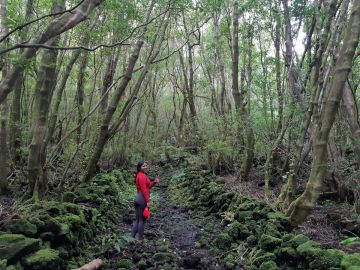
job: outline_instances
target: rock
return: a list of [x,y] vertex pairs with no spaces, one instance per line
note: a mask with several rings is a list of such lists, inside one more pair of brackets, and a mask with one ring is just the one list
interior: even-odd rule
[[181,263],[184,268],[187,269],[192,269],[197,268],[200,263],[201,259],[201,255],[197,254],[193,254],[188,256],[187,256],[184,258],[183,258]]
[[277,256],[285,261],[291,259],[295,259],[297,258],[297,254],[296,250],[292,247],[282,247],[284,248],[280,248],[277,252]]
[[38,251],[33,254],[26,256],[23,260],[23,264],[26,268],[27,269],[42,270],[53,269],[51,270],[61,269],[60,264],[59,252],[56,250],[48,248],[44,249],[42,249]]
[[229,235],[231,237],[236,240],[238,239],[243,240],[247,238],[251,233],[248,229],[246,225],[241,224],[237,221],[234,222],[228,225],[227,232]]
[[137,264],[137,268],[140,270],[146,270],[148,268],[147,265],[146,261],[144,259],[140,260]]
[[0,256],[0,260],[6,259],[10,263],[16,262],[22,257],[27,254],[31,253],[39,249],[40,245],[40,240],[26,237],[20,234],[4,234],[0,236],[0,245],[1,249]]
[[[351,270],[360,269],[360,253],[356,253],[354,254],[346,254],[341,261],[341,267],[348,270],[352,267],[354,269],[351,269]],[[358,268],[355,268],[356,267]]]
[[315,242],[310,240],[300,245],[296,248],[297,251],[300,255],[301,256],[305,258],[309,261],[311,261],[315,258],[316,258],[320,251],[322,250],[319,248],[319,244]]
[[77,197],[77,195],[75,193],[71,192],[65,192],[62,194],[62,198],[63,202],[68,202],[73,203]]
[[276,258],[276,256],[272,253],[268,252],[254,258],[253,259],[251,262],[252,265],[259,266],[263,263],[266,262],[270,261],[274,261]]
[[235,219],[239,221],[240,222],[247,222],[245,221],[250,220],[252,219],[253,211],[239,211],[235,213]]
[[117,266],[117,267],[121,268],[128,269],[132,268],[134,266],[134,262],[133,264],[132,260],[128,259],[122,259],[118,261]]
[[307,236],[306,236],[302,234],[299,234],[295,236],[289,241],[289,243],[292,247],[296,248],[300,245],[310,240],[309,239]]
[[310,269],[319,270],[327,270],[331,268],[332,267],[339,267],[343,258],[345,254],[343,251],[339,250],[332,249],[328,249],[326,250],[322,250],[319,252],[317,252],[317,255],[315,259],[309,263],[309,265]]
[[246,238],[246,242],[250,245],[254,246],[257,245],[258,241],[257,237],[253,235],[251,235]]
[[176,258],[175,254],[166,252],[157,252],[159,253],[155,253],[152,258],[153,258],[154,261],[162,263],[171,262]]
[[230,248],[232,240],[228,233],[220,233],[216,239],[215,242],[216,247],[222,250],[226,250]]
[[26,236],[31,236],[29,237],[36,235],[37,231],[37,226],[31,223],[26,219],[22,218],[22,219],[11,220],[10,223],[9,223],[4,226],[5,230],[15,234],[22,234]]
[[265,234],[261,236],[260,243],[261,248],[264,250],[270,251],[277,247],[281,245],[282,241],[281,239],[268,235]]
[[259,270],[278,270],[280,269],[274,261],[268,261],[263,263],[262,263],[259,268]]

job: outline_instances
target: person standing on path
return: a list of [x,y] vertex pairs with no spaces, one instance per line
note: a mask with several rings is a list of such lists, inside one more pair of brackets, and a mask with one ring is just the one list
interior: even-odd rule
[[143,239],[145,221],[146,221],[143,215],[144,210],[146,206],[150,209],[150,190],[155,184],[159,182],[159,177],[157,176],[154,181],[151,182],[147,175],[148,171],[148,163],[145,161],[140,161],[137,165],[137,171],[135,179],[137,192],[134,202],[135,206],[135,210],[136,220],[133,226],[131,235],[134,237],[138,234],[138,239],[141,240]]

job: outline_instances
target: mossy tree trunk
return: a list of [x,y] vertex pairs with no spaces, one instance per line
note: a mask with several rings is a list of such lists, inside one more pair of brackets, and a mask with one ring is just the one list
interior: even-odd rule
[[313,159],[309,179],[304,192],[301,196],[291,203],[286,213],[296,225],[301,223],[308,215],[314,206],[322,190],[324,177],[327,170],[327,149],[329,134],[335,119],[338,109],[340,101],[343,96],[344,88],[348,75],[352,69],[354,54],[359,42],[360,30],[360,1],[354,1],[348,26],[340,51],[339,56],[336,62],[334,73],[326,100],[320,112],[319,119],[316,124],[314,139],[314,144]]
[[[58,50],[45,50],[43,53],[39,69],[38,76],[35,88],[35,95],[32,120],[31,135],[32,138],[29,146],[28,167],[28,172],[30,188],[36,202],[45,191],[47,186],[47,176],[45,164],[46,156],[46,148],[45,144],[46,140],[46,135],[48,120],[48,116],[51,100],[56,83],[56,71]],[[65,2],[54,1],[51,12],[56,13],[65,9]],[[48,44],[52,46],[58,46],[60,38],[56,37]]]
[[[129,83],[132,78],[132,74],[136,63],[139,57],[140,52],[142,47],[144,43],[144,37],[147,31],[147,27],[145,24],[141,35],[138,39],[129,61],[127,69],[117,89],[116,90],[112,100],[110,103],[101,123],[99,134],[96,141],[93,152],[88,161],[82,180],[84,182],[89,180],[95,173],[97,164],[100,159],[102,153],[105,145],[109,138],[109,127],[113,116],[116,110],[120,100],[123,96]],[[154,6],[154,1],[150,1],[147,12],[145,18],[145,22],[148,23],[150,19],[150,16]]]
[[[33,38],[29,43],[34,44],[44,44],[53,38],[70,29],[71,29],[81,22],[88,18],[89,14],[91,13],[94,8],[101,4],[105,0],[84,0],[78,7],[71,12],[65,13],[56,18],[47,26],[45,30]],[[24,49],[26,50],[20,55],[16,65],[11,68],[5,77],[1,80],[0,85],[0,103],[2,103],[10,92],[12,91],[18,75],[20,73],[24,70],[26,62],[33,57],[34,57],[39,48],[40,47],[32,47]]]
[[[7,100],[3,100],[5,101],[0,105],[0,194],[4,194],[7,190],[8,182],[7,178],[9,170],[8,149],[8,127],[7,123],[8,113],[8,107]],[[2,37],[8,33],[8,29],[6,21],[7,19],[7,0],[0,0],[0,36]],[[0,62],[2,76],[5,77],[7,72],[8,67],[8,63],[5,58],[1,57]]]
[[[310,103],[304,116],[302,129],[296,143],[295,149],[295,153],[291,161],[290,168],[286,184],[282,188],[281,192],[278,198],[278,203],[282,209],[287,209],[288,207],[295,198],[297,176],[304,158],[305,157],[303,149],[309,134],[309,128],[312,121],[317,113],[321,96],[321,87],[319,87],[320,75],[322,68],[322,61],[330,36],[330,27],[336,12],[336,4],[337,0],[332,0],[328,7],[326,19],[324,21],[324,25],[322,30],[321,20],[318,17],[316,23],[319,34],[316,45],[316,53],[311,64],[311,69],[309,81],[306,83],[307,90],[311,95]],[[307,37],[311,39],[311,36]]]
[[357,166],[360,170],[360,125],[358,117],[358,110],[356,102],[355,95],[351,89],[349,83],[345,84],[343,99],[342,98],[343,104],[343,111],[344,111],[347,118],[347,121],[349,125],[351,133],[351,141],[353,146],[354,152],[356,159]]

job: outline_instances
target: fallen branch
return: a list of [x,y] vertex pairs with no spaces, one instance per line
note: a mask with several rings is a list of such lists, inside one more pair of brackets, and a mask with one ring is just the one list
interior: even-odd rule
[[72,270],[95,270],[100,268],[102,264],[102,260],[100,259],[95,259],[89,263],[86,264],[79,268],[75,269]]

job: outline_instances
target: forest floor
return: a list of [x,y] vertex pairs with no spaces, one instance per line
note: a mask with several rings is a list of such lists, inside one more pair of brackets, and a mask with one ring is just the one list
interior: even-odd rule
[[[360,246],[346,246],[341,244],[340,242],[345,239],[356,235],[345,229],[343,225],[350,220],[354,214],[354,209],[350,204],[342,203],[342,204],[331,201],[319,202],[312,212],[302,224],[295,228],[295,232],[303,234],[307,236],[311,239],[319,243],[324,248],[330,248],[339,249],[349,253],[360,252]],[[263,180],[264,176],[259,170],[252,170],[249,181],[240,183],[237,179],[236,175],[232,174],[224,176],[224,181],[227,187],[233,191],[235,191],[261,201],[265,201],[264,196]],[[270,203],[274,203],[280,192],[281,183],[274,181],[270,193]],[[335,216],[336,216],[336,220],[332,220],[330,219]]]
[[[145,226],[144,241],[137,241],[130,242],[127,249],[111,258],[112,269],[118,269],[122,264],[125,269],[126,260],[137,262],[138,269],[157,269],[202,269],[219,270],[226,269],[222,265],[218,265],[213,261],[214,255],[209,247],[215,235],[221,231],[220,223],[209,219],[213,217],[205,217],[195,213],[186,211],[173,204],[170,199],[167,190],[167,176],[163,175],[159,184],[153,189],[157,196],[156,209]],[[132,224],[124,222],[119,224],[119,230],[124,234],[130,234]],[[124,263],[118,263],[124,259]]]

